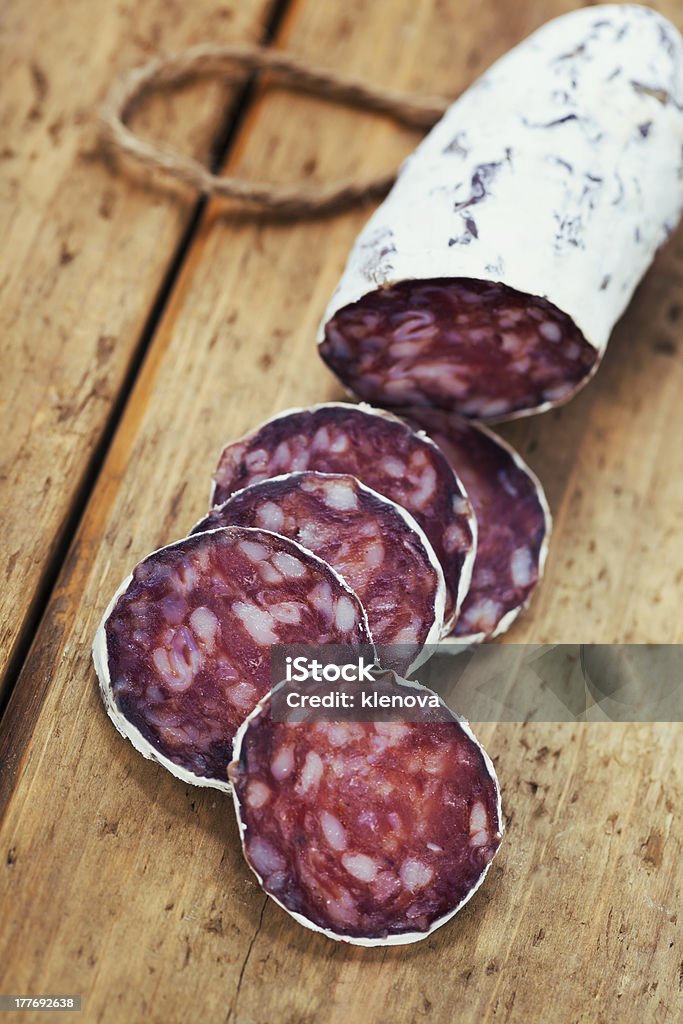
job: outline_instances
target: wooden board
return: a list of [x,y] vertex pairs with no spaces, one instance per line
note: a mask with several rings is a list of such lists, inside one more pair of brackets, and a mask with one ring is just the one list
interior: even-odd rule
[[[365,951],[335,944],[300,929],[260,893],[239,856],[230,806],[219,795],[187,789],[135,754],[113,731],[99,705],[89,658],[89,643],[107,599],[134,562],[152,548],[181,535],[204,510],[210,474],[220,445],[276,410],[340,394],[312,348],[313,331],[365,211],[299,224],[234,219],[215,203],[209,209],[155,335],[0,731],[4,815],[0,836],[3,906],[10,906],[0,938],[1,990],[81,992],[89,1021],[317,1021],[444,1020],[674,1021],[679,997],[681,951],[675,934],[680,888],[682,788],[678,727],[663,725],[486,725],[479,730],[500,772],[509,833],[484,888],[451,925],[416,947]],[[547,581],[509,639],[539,642],[680,639],[676,569],[680,523],[680,453],[670,439],[681,433],[680,367],[669,351],[681,341],[675,310],[683,307],[680,231],[643,285],[594,384],[566,409],[506,428],[545,479],[557,521]],[[504,16],[495,3],[384,0],[374,3],[299,0],[291,6],[278,44],[340,69],[406,89],[456,92],[502,51],[549,17],[574,5],[546,1]],[[387,168],[406,153],[415,139],[383,122],[268,89],[248,113],[229,168],[261,177],[324,179]]]
[[[0,411],[3,548],[6,554],[0,600],[0,699],[5,675],[28,628],[75,507],[80,503],[88,472],[144,332],[145,324],[195,204],[195,196],[151,191],[113,173],[96,155],[96,112],[114,75],[158,53],[210,38],[260,39],[273,0],[217,5],[209,1],[180,6],[173,16],[166,0],[128,6],[114,2],[15,0],[3,4],[0,55],[3,71],[0,222],[0,358],[3,368]],[[205,82],[171,97],[150,99],[135,117],[134,125],[206,160],[224,127],[232,92],[219,82]]]

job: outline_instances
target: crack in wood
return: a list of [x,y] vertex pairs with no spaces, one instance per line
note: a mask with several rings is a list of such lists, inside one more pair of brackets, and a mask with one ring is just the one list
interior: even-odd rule
[[266,907],[268,903],[268,897],[264,897],[257,927],[251,939],[241,967],[235,992],[232,1005],[225,1020],[225,1024],[229,1024],[232,1019],[236,1020],[237,1009],[237,1005],[246,969],[252,951],[257,938],[260,933],[262,926]]

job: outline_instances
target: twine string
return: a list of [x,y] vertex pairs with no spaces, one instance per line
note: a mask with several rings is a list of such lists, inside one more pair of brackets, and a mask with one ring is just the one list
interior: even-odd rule
[[280,84],[339,103],[387,115],[397,122],[414,129],[427,130],[441,117],[451,101],[437,96],[420,97],[373,85],[313,66],[294,55],[260,46],[203,44],[179,53],[154,59],[125,73],[113,83],[100,112],[100,125],[103,138],[112,150],[123,154],[148,170],[191,187],[201,195],[223,197],[293,217],[335,211],[359,201],[384,196],[395,180],[396,173],[361,179],[346,179],[320,185],[310,184],[282,185],[214,174],[199,162],[157,142],[140,138],[127,124],[127,117],[146,93],[170,88],[195,77],[218,77],[229,82],[244,82],[243,72],[269,71]]

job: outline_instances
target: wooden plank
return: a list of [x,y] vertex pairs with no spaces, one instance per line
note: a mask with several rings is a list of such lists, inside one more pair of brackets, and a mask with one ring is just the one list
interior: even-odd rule
[[[252,0],[240,4],[204,2],[178,6],[173,16],[166,0],[133,5],[85,0],[13,0],[3,5],[0,59],[3,68],[0,227],[0,357],[3,368],[0,411],[3,548],[6,554],[0,598],[0,700],[5,672],[24,635],[90,464],[141,337],[144,325],[194,206],[194,196],[149,191],[118,175],[94,156],[96,111],[111,80],[120,71],[163,51],[206,39],[259,40],[273,0]],[[224,124],[231,93],[224,84],[204,82],[170,97],[151,99],[135,118],[135,125],[205,159]]]
[[[87,649],[103,606],[132,563],[148,550],[181,534],[203,510],[213,461],[221,443],[275,410],[339,395],[312,348],[312,332],[364,213],[294,225],[229,220],[212,206],[158,331],[18,687],[0,738],[4,779],[17,778],[0,831],[1,883],[10,907],[0,950],[3,990],[82,992],[92,1020],[362,1021],[436,1019],[523,1021],[549,1013],[573,1022],[674,1020],[680,955],[674,932],[681,885],[681,769],[676,757],[678,729],[665,725],[487,725],[480,730],[501,775],[509,833],[486,885],[455,922],[416,947],[369,951],[333,944],[298,927],[260,893],[239,856],[229,803],[215,794],[189,790],[143,760],[114,733],[99,706]],[[664,586],[660,617],[645,617],[641,558],[623,558],[624,545],[667,543],[677,524],[671,471],[678,456],[661,437],[681,425],[675,390],[680,370],[652,350],[653,301],[683,302],[678,259],[680,233],[647,281],[597,382],[568,408],[508,430],[545,472],[558,521],[548,579],[532,610],[511,638],[549,641],[623,638],[625,611],[636,638],[676,639],[675,606]],[[456,91],[501,51],[567,5],[546,1],[500,19],[498,5],[380,0],[374,4],[297,0],[280,43],[340,69],[407,88]],[[230,168],[290,180],[307,171],[313,179],[381,169],[405,153],[412,140],[387,125],[270,90],[248,119]],[[31,687],[43,677],[48,683],[47,698],[32,732]],[[648,479],[665,491],[654,498]],[[599,574],[606,559],[610,586]],[[605,533],[622,536],[619,548]]]

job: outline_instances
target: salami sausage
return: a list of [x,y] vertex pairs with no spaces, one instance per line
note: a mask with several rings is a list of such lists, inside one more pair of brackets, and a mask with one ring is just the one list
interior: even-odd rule
[[541,483],[515,450],[489,429],[456,416],[436,410],[414,409],[409,412],[410,422],[426,430],[440,448],[463,482],[476,514],[478,527],[478,544],[471,585],[450,638],[461,644],[477,643],[504,633],[530,601],[532,592],[542,575],[546,558],[552,523],[551,515]]
[[194,527],[192,533],[229,525],[266,528],[297,541],[335,568],[358,596],[368,616],[368,625],[384,666],[406,673],[418,666],[423,645],[436,643],[442,635],[445,603],[445,585],[443,573],[430,542],[411,514],[350,476],[307,471],[269,479],[236,492]]
[[445,628],[450,630],[469,586],[476,545],[476,521],[463,487],[437,446],[424,434],[413,431],[403,420],[365,405],[357,406],[344,403],[327,403],[304,409],[289,410],[268,421],[243,438],[228,445],[221,454],[214,479],[213,504],[221,504],[236,490],[272,477],[303,470],[348,474],[407,510],[417,521],[430,541],[442,566],[447,588]]
[[[366,946],[409,943],[422,939],[452,917],[478,888],[500,843],[502,827],[499,790],[493,766],[467,726],[442,705],[438,713],[426,710],[418,721],[401,721],[400,714],[387,721],[276,721],[270,697],[263,700],[239,730],[230,775],[246,859],[265,891],[300,923],[331,938]],[[388,675],[375,684],[387,696],[431,692]]]
[[227,772],[235,730],[271,686],[270,647],[274,644],[371,644],[365,614],[355,594],[334,570],[295,542],[267,531],[232,527],[199,534],[161,549],[146,557],[122,584],[104,616],[94,642],[93,657],[105,706],[116,727],[145,756],[157,761],[185,782],[228,790]]
[[676,227],[683,203],[681,141],[683,134],[683,38],[657,11],[634,5],[599,5],[567,14],[546,24],[500,60],[453,105],[404,166],[393,189],[359,236],[320,326],[320,354],[341,381],[360,397],[389,407],[434,406],[479,419],[507,418],[542,411],[567,400],[596,370],[614,326],[659,247]]

